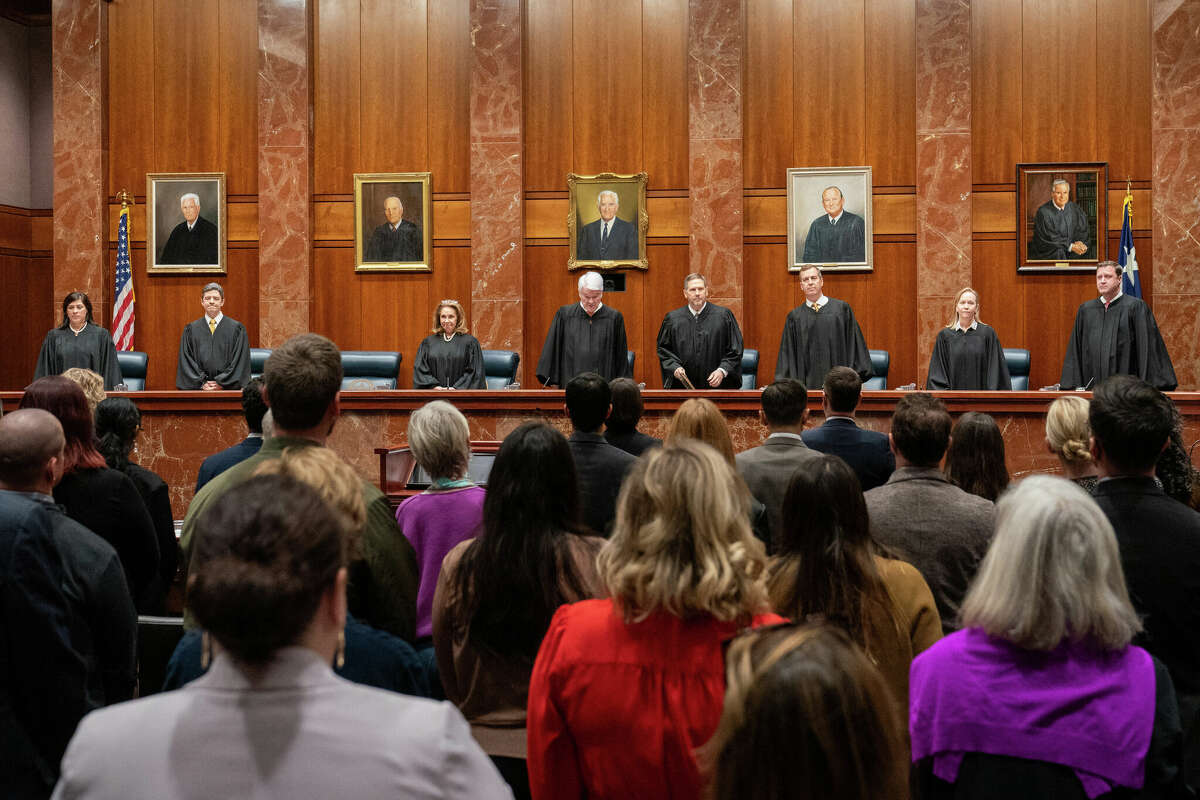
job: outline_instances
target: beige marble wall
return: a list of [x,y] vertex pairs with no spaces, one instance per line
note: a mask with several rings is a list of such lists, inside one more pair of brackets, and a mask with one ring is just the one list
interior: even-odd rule
[[1181,390],[1200,389],[1200,51],[1195,33],[1200,29],[1200,0],[1153,0],[1153,65],[1152,140],[1154,203],[1152,220],[1154,285],[1153,308],[1173,362]]

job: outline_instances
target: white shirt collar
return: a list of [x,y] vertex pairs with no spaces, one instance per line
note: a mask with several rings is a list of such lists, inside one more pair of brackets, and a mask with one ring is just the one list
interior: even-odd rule
[[[219,312],[215,318],[212,318],[215,324],[219,324],[223,317],[223,313]],[[206,313],[205,319],[207,325],[209,318]]]
[[777,438],[792,438],[803,441],[801,435],[789,432],[775,432],[768,435],[767,440],[769,440]]
[[840,220],[840,217],[845,213],[844,209],[836,216],[826,215],[831,223],[835,223]]
[[978,320],[973,320],[971,324],[967,329],[963,329],[960,322],[956,321],[952,329],[958,331],[968,330],[976,330],[978,326]]
[[[815,302],[815,304],[818,308],[822,308],[830,302],[828,297],[822,294]],[[810,306],[814,304],[810,303],[806,297],[805,304],[806,306]]]
[[693,317],[695,317],[702,313],[707,306],[707,300],[699,311],[694,310],[689,303],[687,306],[688,309],[691,313]]
[[589,315],[586,308],[583,305],[582,300],[579,304],[582,311],[584,311],[585,315],[594,316],[594,314],[599,312],[603,307],[602,301],[597,307],[596,311]]
[[[1108,301],[1107,305],[1111,305],[1111,303],[1122,297],[1123,293],[1123,288],[1112,298],[1112,300]],[[1102,304],[1106,304],[1102,294],[1099,299]]]

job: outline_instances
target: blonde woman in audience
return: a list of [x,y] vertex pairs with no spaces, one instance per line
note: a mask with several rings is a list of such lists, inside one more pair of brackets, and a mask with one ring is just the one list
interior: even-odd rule
[[724,691],[723,643],[741,628],[783,621],[769,612],[764,577],[766,558],[762,545],[752,537],[747,519],[749,493],[726,459],[709,445],[685,439],[645,453],[622,485],[613,535],[601,552],[597,565],[611,599],[591,600],[561,607],[556,613],[540,649],[529,688],[528,765],[534,799],[607,798],[700,798],[703,783],[693,753],[716,730]]
[[909,725],[922,798],[1021,798],[1177,797],[1181,788],[1179,712],[1167,668],[1130,640],[1143,629],[1127,592],[1116,537],[1103,511],[1080,487],[1055,476],[1033,476],[1022,481],[998,501],[995,536],[961,607],[962,629],[944,638],[914,660],[911,672]]
[[856,474],[841,458],[824,454],[794,473],[783,504],[783,529],[778,537],[780,552],[772,559],[767,586],[774,611],[796,620],[823,620],[842,629],[872,658],[888,685],[901,719],[907,710],[909,669],[914,658],[942,637],[941,623],[932,593],[918,570],[906,562],[884,557],[871,538],[867,508]]
[[97,373],[88,369],[77,367],[73,367],[63,371],[62,376],[72,381],[81,387],[87,400],[90,412],[94,415],[99,404],[107,398],[104,386],[104,379]]
[[212,664],[207,674],[181,689],[112,707],[84,718],[67,750],[55,798],[109,798],[171,800],[200,797],[507,798],[511,796],[495,769],[472,739],[465,721],[452,705],[413,698],[350,683],[335,676],[329,665],[342,662],[346,614],[348,518],[331,508],[310,485],[282,475],[255,476],[233,488],[201,516],[189,576],[189,606],[212,640]]
[[894,800],[908,795],[903,718],[894,705],[886,683],[869,658],[841,629],[827,624],[769,626],[742,634],[731,643],[726,660],[726,690],[723,713],[716,733],[699,754],[712,776],[707,796],[713,800],[776,798],[792,800]]
[[1057,456],[1062,468],[1063,476],[1078,484],[1089,493],[1093,492],[1098,480],[1098,469],[1091,456],[1089,443],[1091,434],[1088,419],[1089,400],[1076,395],[1067,395],[1052,401],[1048,411],[1045,424],[1046,435],[1045,440],[1048,451]]

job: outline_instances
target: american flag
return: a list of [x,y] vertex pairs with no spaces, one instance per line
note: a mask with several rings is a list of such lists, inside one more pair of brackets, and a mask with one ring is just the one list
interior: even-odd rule
[[124,205],[120,213],[118,228],[118,241],[115,276],[115,300],[113,320],[113,337],[115,348],[120,351],[133,350],[134,344],[135,316],[135,299],[129,253],[128,220],[128,208]]

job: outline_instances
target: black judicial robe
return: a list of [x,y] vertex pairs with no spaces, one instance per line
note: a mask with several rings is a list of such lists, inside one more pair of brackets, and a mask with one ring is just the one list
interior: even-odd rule
[[218,230],[215,224],[200,215],[189,232],[186,221],[178,224],[171,232],[158,263],[169,265],[214,265],[218,263]]
[[802,380],[809,389],[821,387],[828,372],[833,366],[847,366],[853,369],[865,383],[873,374],[869,352],[859,325],[850,306],[844,301],[830,299],[817,313],[806,303],[793,309],[786,318],[775,373],[775,380],[789,378]]
[[847,211],[843,211],[836,224],[831,222],[828,215],[823,215],[811,223],[805,242],[801,261],[805,263],[856,262],[865,261],[865,228],[863,218]]
[[111,390],[123,381],[112,337],[107,330],[89,322],[77,337],[67,326],[50,330],[43,341],[36,366],[34,378],[60,374],[69,368],[76,367],[92,370],[103,377],[105,390]]
[[608,381],[618,377],[632,377],[628,366],[626,331],[622,313],[604,304],[590,318],[578,302],[558,308],[552,321],[536,369],[536,377],[542,384],[562,387],[574,377],[585,372],[595,372]]
[[423,260],[423,240],[421,228],[409,220],[402,219],[393,231],[389,223],[380,224],[373,232],[364,257],[365,262],[418,262]]
[[437,387],[450,387],[456,389],[486,389],[486,382],[481,348],[477,339],[469,334],[458,333],[453,336],[449,342],[445,341],[443,334],[439,332],[426,337],[420,344],[413,366],[413,386],[417,389],[431,389]]
[[741,364],[743,352],[742,334],[732,311],[709,302],[698,315],[693,315],[688,305],[669,312],[665,317],[657,337],[657,352],[661,367],[663,386],[669,389],[687,388],[672,375],[677,367],[683,366],[689,379],[696,389],[710,389],[707,380],[708,375],[719,367],[726,371],[726,376],[718,388],[725,389],[740,389],[742,383]]
[[1011,390],[1011,380],[1001,345],[993,328],[977,321],[975,329],[960,330],[945,328],[938,333],[931,358],[926,388],[932,390]]
[[205,381],[211,380],[217,382],[224,389],[241,389],[251,378],[248,336],[244,326],[239,322],[224,315],[212,334],[209,330],[207,317],[203,317],[188,324],[181,335],[176,384],[180,390],[199,390]]
[[1177,377],[1151,310],[1141,299],[1122,294],[1112,302],[1107,310],[1099,298],[1085,302],[1079,307],[1064,359],[1060,384],[1066,390],[1097,383],[1114,374],[1136,375],[1161,391],[1173,391],[1177,386]]
[[[1034,232],[1028,246],[1029,259],[1048,260],[1087,259],[1095,258],[1095,248],[1090,240],[1089,225],[1087,215],[1076,203],[1068,201],[1062,211],[1057,210],[1052,201],[1047,201],[1036,211]],[[1082,255],[1070,252],[1069,247],[1074,241],[1080,241],[1088,245],[1088,250]]]

